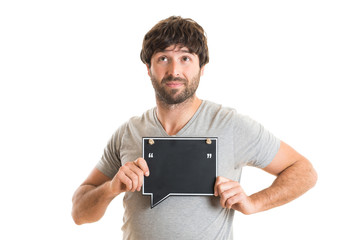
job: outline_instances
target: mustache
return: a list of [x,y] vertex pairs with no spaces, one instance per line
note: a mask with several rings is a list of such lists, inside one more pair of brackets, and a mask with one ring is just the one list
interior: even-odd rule
[[168,76],[163,78],[161,82],[163,84],[167,84],[165,83],[175,81],[185,83],[188,81],[186,79],[178,77],[175,77],[171,75]]

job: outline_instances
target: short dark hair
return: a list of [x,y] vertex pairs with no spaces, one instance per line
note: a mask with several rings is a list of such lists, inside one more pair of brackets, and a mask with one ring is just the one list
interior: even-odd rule
[[168,47],[172,45],[178,45],[182,47],[187,47],[191,53],[195,53],[199,58],[200,68],[209,62],[209,56],[208,52],[207,39],[204,31],[202,27],[197,23],[193,20],[189,18],[183,18],[179,16],[172,16],[168,18],[163,20],[158,23],[146,34],[144,38],[141,52],[140,57],[143,63],[150,65],[151,61],[151,57],[156,53],[164,50]]

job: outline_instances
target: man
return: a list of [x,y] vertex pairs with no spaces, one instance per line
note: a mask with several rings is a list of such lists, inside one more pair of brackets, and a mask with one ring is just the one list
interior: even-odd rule
[[[124,211],[123,239],[232,239],[232,223],[235,210],[245,214],[251,214],[277,207],[294,199],[313,187],[317,179],[317,175],[310,162],[285,143],[279,140],[255,121],[239,114],[234,110],[211,102],[199,99],[195,94],[205,66],[209,61],[206,36],[202,27],[192,20],[179,17],[171,17],[159,22],[145,35],[140,59],[145,63],[155,91],[157,107],[146,112],[140,117],[132,118],[118,129],[109,141],[102,158],[86,180],[74,193],[72,217],[77,224],[95,222],[101,218],[110,202],[121,193],[125,192],[124,201]],[[211,136],[218,137],[218,176],[214,188],[215,196],[191,196],[171,197],[151,210],[148,196],[143,196],[140,192],[144,177],[151,175],[146,162],[142,157],[142,137],[204,137]],[[250,196],[246,195],[239,183],[242,167],[247,165],[258,167],[277,177],[270,187]]]

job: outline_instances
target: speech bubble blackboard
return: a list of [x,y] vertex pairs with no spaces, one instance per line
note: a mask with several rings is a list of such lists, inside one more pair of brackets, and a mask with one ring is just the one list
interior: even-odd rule
[[150,172],[150,177],[144,177],[143,191],[143,195],[151,195],[151,209],[171,195],[181,196],[185,195],[189,196],[204,195],[214,195],[214,186],[217,174],[217,138],[179,138],[175,137],[171,138],[147,138],[143,138],[143,157],[147,162]]

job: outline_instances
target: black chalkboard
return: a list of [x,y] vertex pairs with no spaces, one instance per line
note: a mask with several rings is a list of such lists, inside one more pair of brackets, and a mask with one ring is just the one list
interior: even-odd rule
[[147,162],[150,172],[150,177],[144,177],[143,191],[143,195],[151,195],[151,209],[171,195],[214,195],[214,186],[217,174],[217,138],[153,138],[147,137],[143,139],[143,157]]

